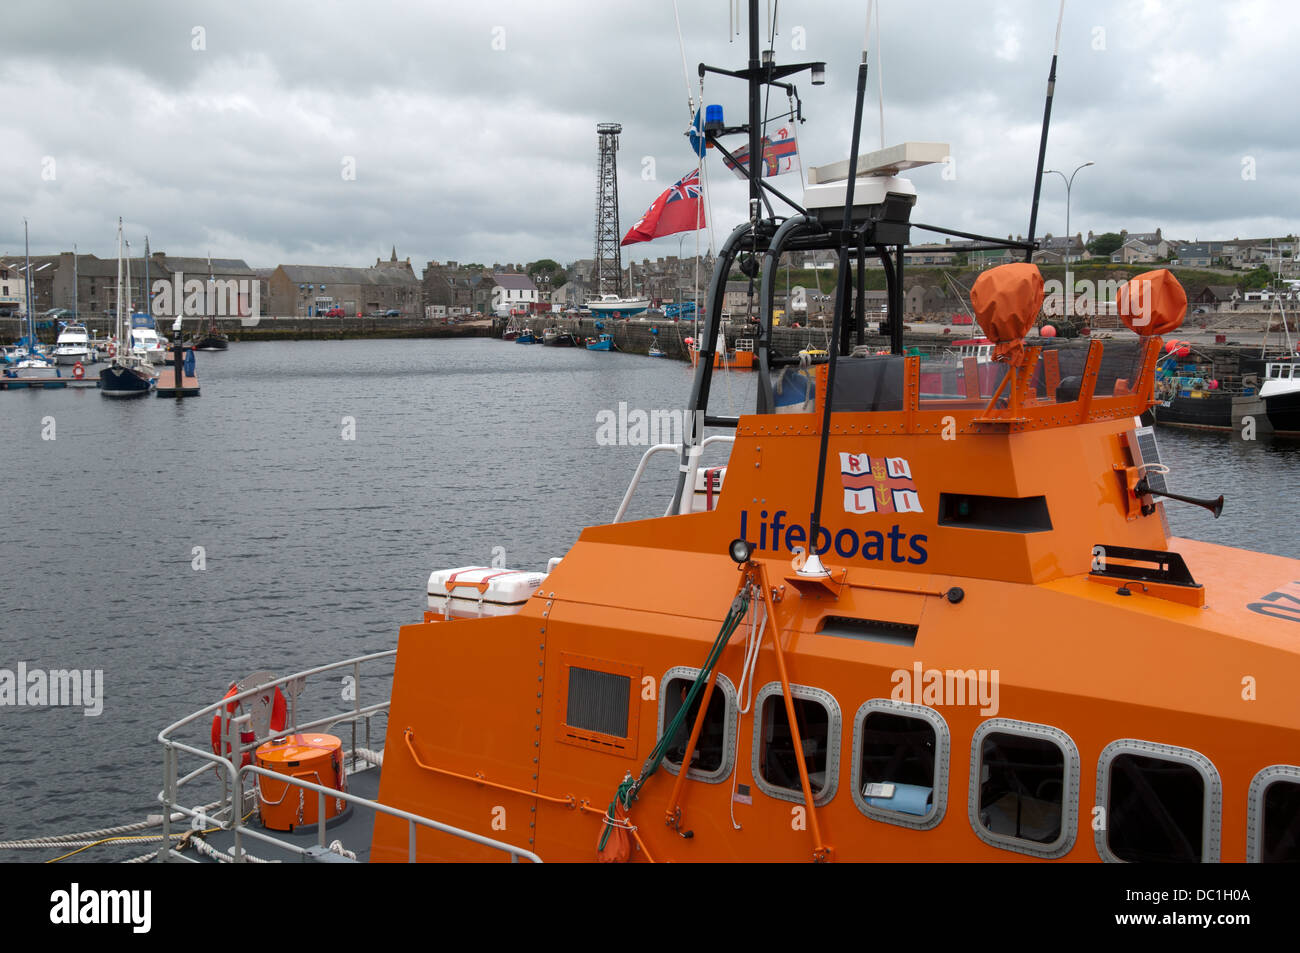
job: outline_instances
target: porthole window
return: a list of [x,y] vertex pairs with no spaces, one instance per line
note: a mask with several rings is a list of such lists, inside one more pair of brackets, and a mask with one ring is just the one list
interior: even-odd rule
[[1248,862],[1276,863],[1281,862],[1300,863],[1300,766],[1275,765],[1260,771],[1252,781],[1249,794],[1247,858]]
[[[717,784],[730,776],[735,758],[737,703],[734,686],[725,675],[718,674],[687,777],[693,779]],[[661,682],[658,736],[662,737],[669,724],[681,709],[690,688],[701,671],[695,668],[676,667],[666,672]],[[703,696],[703,688],[700,697],[695,700],[671,741],[662,765],[672,773],[678,773]]]
[[1120,740],[1107,745],[1099,758],[1097,792],[1098,806],[1104,809],[1101,826],[1094,834],[1099,855],[1107,861],[1138,862],[1217,862],[1219,855],[1221,784],[1216,768],[1205,756],[1189,749],[1135,740]]
[[[753,775],[760,790],[771,797],[802,803],[804,799],[798,768],[797,757],[781,684],[773,681],[762,688],[755,699],[756,712],[753,751]],[[841,734],[841,718],[838,704],[829,693],[812,687],[791,685],[791,694],[815,807],[822,806],[833,798],[837,788]]]
[[946,810],[949,761],[949,730],[942,716],[935,709],[884,699],[872,699],[858,710],[854,726],[852,785],[855,803],[862,812],[873,819],[919,830],[934,828],[942,820]]
[[1062,857],[1073,847],[1077,830],[1077,807],[1079,780],[1079,758],[1076,744],[1062,731],[1051,726],[994,718],[983,723],[975,733],[972,744],[970,790],[968,808],[970,821],[977,835],[992,846],[1045,858]]

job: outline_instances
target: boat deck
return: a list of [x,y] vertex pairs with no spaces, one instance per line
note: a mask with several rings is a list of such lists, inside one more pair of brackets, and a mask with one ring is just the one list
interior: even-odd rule
[[[355,855],[355,862],[368,863],[375,816],[373,811],[351,807],[341,815],[326,822],[325,847],[321,846],[317,825],[310,825],[291,832],[264,830],[253,817],[243,831],[242,847],[249,860],[291,863],[352,863],[354,858],[329,850],[328,845],[338,841],[344,849]],[[358,761],[354,768],[348,761],[347,792],[374,801],[378,800],[381,773],[380,768]],[[200,835],[207,844],[233,860],[235,836],[230,830],[216,830]],[[172,851],[173,858],[203,863],[218,863],[212,858],[200,853],[187,843],[182,849]],[[250,830],[294,846],[295,850],[249,835]]]

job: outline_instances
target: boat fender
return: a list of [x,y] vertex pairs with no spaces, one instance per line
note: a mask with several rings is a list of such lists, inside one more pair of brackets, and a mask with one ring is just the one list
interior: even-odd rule
[[110,342],[108,345],[107,351],[109,358],[114,358],[116,355],[116,346],[114,342]]
[[73,367],[72,375],[74,379],[79,380],[83,379],[85,373],[83,365],[80,362],[76,362]]
[[[273,692],[270,726],[273,731],[281,731],[287,723],[287,705],[283,694],[277,686]],[[211,731],[211,743],[213,752],[221,755],[222,714],[218,713],[213,716]],[[243,730],[240,735],[241,745],[248,746],[256,741],[256,733],[250,730]],[[242,708],[242,701],[236,701],[228,704],[225,709],[231,718],[238,717]],[[223,698],[228,698],[238,693],[238,683],[232,682]],[[245,750],[241,764],[245,766],[251,763],[251,750]],[[227,742],[225,753],[227,757],[232,753],[232,746]]]

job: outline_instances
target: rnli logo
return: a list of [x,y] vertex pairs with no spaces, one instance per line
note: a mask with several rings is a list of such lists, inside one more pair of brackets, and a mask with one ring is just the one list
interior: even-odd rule
[[874,513],[919,513],[923,511],[908,461],[900,457],[886,457],[840,452],[841,478],[844,494],[844,512],[857,514]]

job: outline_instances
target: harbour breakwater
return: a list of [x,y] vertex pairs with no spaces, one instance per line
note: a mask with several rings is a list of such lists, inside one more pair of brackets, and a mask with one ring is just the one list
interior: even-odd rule
[[[492,322],[488,319],[453,324],[414,317],[356,317],[334,318],[294,316],[264,316],[255,319],[234,317],[214,319],[214,325],[232,341],[376,339],[482,337],[492,334]],[[112,317],[93,317],[80,320],[90,333],[101,338],[111,336],[116,328]],[[17,318],[0,319],[0,340],[16,340],[26,332],[25,324]],[[207,330],[209,318],[185,318],[182,334],[186,339]],[[57,326],[42,326],[38,321],[37,338],[43,342],[53,344],[58,334]],[[171,336],[171,319],[158,320],[158,332]]]

